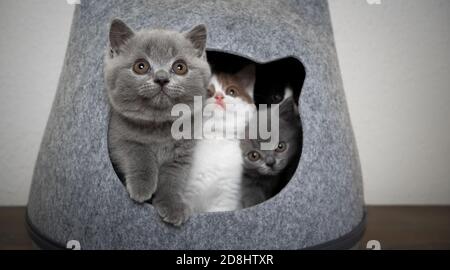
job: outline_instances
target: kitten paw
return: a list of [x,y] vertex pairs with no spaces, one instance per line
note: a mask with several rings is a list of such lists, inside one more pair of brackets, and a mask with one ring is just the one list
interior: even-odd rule
[[182,225],[183,223],[187,221],[190,215],[190,211],[188,207],[181,203],[169,203],[163,202],[159,201],[161,202],[153,202],[153,204],[163,221],[169,223],[173,225],[178,226]]
[[143,203],[151,199],[156,189],[156,184],[154,184],[148,181],[136,180],[126,181],[126,187],[131,199],[139,203]]

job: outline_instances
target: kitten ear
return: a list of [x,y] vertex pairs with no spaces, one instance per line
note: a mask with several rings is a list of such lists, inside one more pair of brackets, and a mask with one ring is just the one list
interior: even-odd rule
[[279,104],[279,112],[280,118],[284,119],[288,121],[293,120],[291,119],[296,119],[298,115],[298,112],[293,98],[292,97],[288,97]]
[[109,37],[110,41],[111,49],[117,52],[121,46],[125,44],[130,38],[134,36],[134,31],[125,24],[124,22],[119,19],[114,19],[111,24],[110,29]]
[[207,30],[205,25],[201,24],[196,26],[184,34],[187,39],[192,43],[197,52],[197,56],[200,57],[203,55],[206,47],[207,34]]
[[242,83],[242,86],[246,88],[246,89],[253,85],[254,85],[255,82],[256,72],[255,70],[256,68],[254,64],[251,64],[246,66],[237,73],[236,72],[236,76],[241,83]]

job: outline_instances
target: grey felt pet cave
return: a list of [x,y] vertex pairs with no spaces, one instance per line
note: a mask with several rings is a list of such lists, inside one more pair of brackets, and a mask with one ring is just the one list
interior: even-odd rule
[[[334,43],[327,2],[322,0],[272,1],[251,0],[247,1],[193,1],[155,0],[127,1],[123,0],[107,1],[83,0],[75,10],[69,43],[62,73],[36,165],[30,193],[27,215],[28,229],[35,243],[44,248],[65,248],[68,241],[77,240],[83,249],[294,249],[313,248],[349,248],[355,245],[362,235],[365,220],[361,173],[357,151],[347,109]],[[184,31],[201,22],[208,27],[208,49],[236,54],[260,63],[268,62],[290,56],[297,59],[305,66],[306,76],[299,101],[303,130],[303,151],[296,173],[287,185],[278,195],[259,205],[239,211],[201,214],[192,216],[186,224],[177,228],[162,222],[151,204],[137,204],[132,201],[113,168],[109,157],[107,138],[109,115],[109,107],[105,93],[103,77],[103,58],[108,39],[109,22],[116,17],[122,19],[135,29],[160,27]]]

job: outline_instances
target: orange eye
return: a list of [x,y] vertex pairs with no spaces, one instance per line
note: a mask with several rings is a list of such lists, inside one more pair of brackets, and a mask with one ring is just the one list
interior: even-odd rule
[[227,95],[234,97],[236,96],[238,91],[234,88],[232,87],[231,87],[227,89],[226,92]]
[[260,155],[257,151],[252,151],[247,154],[249,155],[247,155],[249,160],[254,162],[255,161],[259,160],[261,156]]
[[275,150],[277,152],[283,152],[285,151],[287,147],[286,143],[282,142],[280,142]]
[[147,73],[150,68],[150,67],[149,63],[146,60],[142,59],[138,59],[133,66],[133,71],[137,74],[142,75]]
[[172,69],[175,74],[179,75],[183,75],[187,73],[188,69],[186,62],[182,60],[178,60],[172,65]]

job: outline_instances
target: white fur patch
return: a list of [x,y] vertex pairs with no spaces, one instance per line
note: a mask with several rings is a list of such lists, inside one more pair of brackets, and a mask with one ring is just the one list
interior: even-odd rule
[[285,91],[285,95],[283,100],[287,99],[288,98],[293,97],[293,91],[290,87],[286,87]]
[[[243,167],[243,159],[240,147],[240,142],[238,138],[229,138],[224,136],[217,138],[220,130],[210,131],[215,134],[202,134],[205,136],[214,135],[217,139],[203,139],[198,141],[194,152],[193,163],[185,193],[185,198],[188,205],[190,205],[194,213],[207,212],[230,211],[242,208],[241,201],[241,180]],[[226,116],[223,120],[223,125],[227,130],[231,128],[237,133],[244,132],[248,119],[244,117],[228,117],[235,114],[230,110],[246,111],[251,118],[256,108],[253,104],[249,104],[241,99],[226,96],[223,88],[214,75],[210,83],[214,85],[216,93],[221,93],[224,97],[225,103],[236,105],[225,111]],[[206,103],[210,104],[215,102],[214,97],[207,99]],[[207,121],[218,121],[214,118],[203,119],[204,126]],[[213,110],[224,110],[218,106]]]
[[185,195],[187,200],[193,211],[197,213],[204,212],[230,211],[242,208],[240,200],[241,198],[241,185],[242,161],[241,152],[238,140],[218,139],[207,140],[205,139],[198,142],[196,146],[191,173]]

